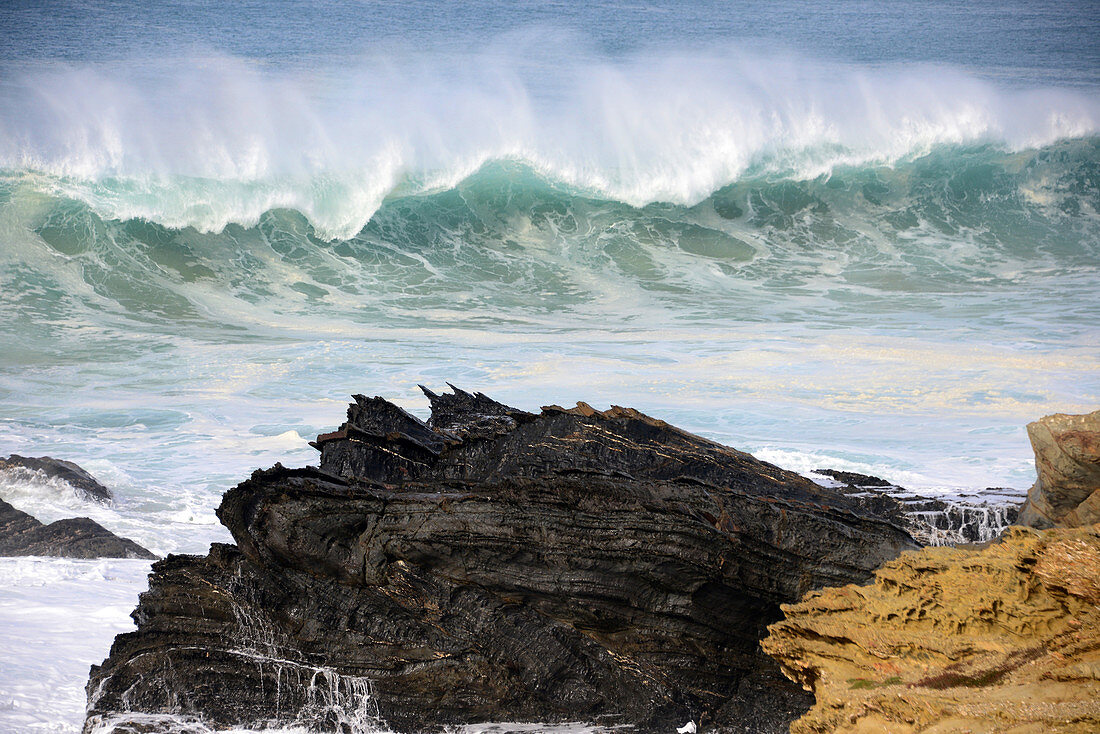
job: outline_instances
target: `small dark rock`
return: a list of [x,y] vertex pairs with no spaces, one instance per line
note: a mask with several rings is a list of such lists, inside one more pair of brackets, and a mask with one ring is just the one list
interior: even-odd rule
[[88,499],[106,503],[111,501],[112,497],[110,490],[99,482],[89,473],[75,463],[46,456],[42,457],[25,457],[15,454],[0,460],[0,471],[19,469],[41,472],[47,477],[60,479],[71,485],[83,496]]
[[46,525],[0,499],[0,556],[52,556],[76,558],[129,558],[154,560],[157,556],[130,540],[117,536],[89,518],[67,518]]
[[890,487],[895,485],[889,481],[876,477],[848,471],[824,469],[818,469],[813,472],[828,477],[834,480],[851,486],[864,487]]

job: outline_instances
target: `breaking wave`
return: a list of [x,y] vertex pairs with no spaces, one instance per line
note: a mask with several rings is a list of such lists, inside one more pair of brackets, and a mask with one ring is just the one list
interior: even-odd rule
[[276,71],[227,57],[126,66],[54,67],[12,72],[0,92],[0,165],[6,178],[50,195],[82,202],[104,220],[144,220],[168,227],[219,233],[230,223],[253,228],[273,209],[296,210],[322,241],[352,239],[383,209],[410,196],[432,196],[485,176],[478,171],[522,168],[561,194],[638,206],[659,202],[690,208],[725,187],[767,180],[810,181],[844,170],[904,165],[950,148],[995,147],[1006,155],[1096,134],[1100,122],[1100,101],[1085,92],[1065,89],[1005,89],[957,70],[940,67],[858,67],[803,58],[724,51],[648,54],[610,61],[575,49],[524,56],[522,49],[495,49],[478,56],[378,57],[311,72]]
[[[14,173],[0,183],[0,226],[9,234],[0,240],[0,301],[28,320],[27,332],[72,318],[74,300],[101,314],[123,314],[146,322],[162,320],[252,326],[303,318],[303,328],[338,328],[339,323],[509,322],[573,311],[581,318],[631,318],[630,313],[681,314],[697,323],[817,319],[832,311],[861,319],[877,310],[942,311],[945,296],[959,302],[984,291],[986,313],[1019,312],[997,305],[997,296],[1020,298],[1026,288],[1056,277],[1060,299],[1073,301],[1073,288],[1089,288],[1100,254],[1100,138],[1088,137],[1015,152],[991,144],[938,146],[918,157],[890,164],[833,166],[829,173],[806,179],[748,171],[695,203],[635,205],[581,191],[524,162],[493,160],[446,187],[411,193],[390,193],[355,234],[332,242],[309,209],[260,206],[248,225],[168,226],[201,217],[181,202],[179,213],[164,217],[165,194],[137,196],[119,178],[77,185],[69,178]],[[174,191],[193,203],[196,188],[228,185],[193,181]],[[160,215],[137,216],[127,209],[137,200],[162,209]],[[767,309],[767,303],[785,306],[786,316]]]

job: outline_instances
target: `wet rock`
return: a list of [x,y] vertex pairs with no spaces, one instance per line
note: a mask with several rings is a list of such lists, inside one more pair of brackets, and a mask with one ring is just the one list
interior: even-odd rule
[[112,497],[110,490],[99,482],[88,472],[73,462],[55,459],[51,457],[25,457],[15,454],[5,458],[0,458],[0,471],[11,472],[37,472],[49,478],[61,479],[75,488],[84,498],[105,503],[111,501]]
[[0,556],[55,556],[75,558],[120,558],[153,559],[157,557],[131,540],[117,536],[89,518],[75,518],[59,520],[46,525],[0,499]]
[[824,469],[817,469],[814,473],[826,476],[836,481],[849,486],[865,488],[875,487],[884,488],[897,487],[894,484],[886,480],[876,477],[848,471]]
[[814,693],[817,704],[790,728],[794,734],[814,732],[1100,732],[1100,524],[1085,529],[1037,531],[1013,527],[1002,541],[984,549],[930,548],[905,554],[876,571],[874,584],[827,589],[808,594],[800,603],[784,606],[785,620],[772,625],[761,647],[780,662],[784,673]]
[[1019,524],[1038,528],[1063,527],[1076,527],[1100,522],[1100,410],[1086,415],[1057,414],[1048,416],[1027,425],[1028,434],[1034,451],[1038,479],[1030,490],[1019,519]]
[[916,545],[902,529],[866,513],[845,495],[627,408],[549,407],[535,415],[462,390],[440,396],[426,390],[433,412],[426,424],[380,398],[357,396],[341,429],[318,437],[320,468],[261,470],[226,494],[217,514],[237,544],[214,546],[207,557],[173,556],[158,563],[134,616],[139,630],[117,637],[109,658],[90,675],[88,727],[152,716],[200,717],[212,727],[278,724],[365,731],[382,720],[401,731],[438,731],[447,725],[497,720],[539,722],[583,721],[626,725],[640,731],[672,730],[693,719],[706,731],[780,732],[812,703],[757,647],[767,624],[779,619],[779,605],[818,587],[867,580],[875,567]]
[[950,545],[987,542],[996,538],[1015,522],[1019,513],[1017,493],[1001,488],[991,488],[949,499],[924,496],[881,478],[847,471],[819,469],[813,472],[836,482],[836,488],[858,503],[864,511],[884,518],[906,529],[916,540],[926,545]]

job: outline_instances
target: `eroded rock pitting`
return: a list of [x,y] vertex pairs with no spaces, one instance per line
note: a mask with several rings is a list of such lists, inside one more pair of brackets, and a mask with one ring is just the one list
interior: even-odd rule
[[380,398],[356,397],[340,430],[320,436],[321,468],[261,470],[226,494],[218,513],[237,545],[214,545],[208,556],[172,556],[154,565],[149,589],[133,614],[139,630],[118,636],[106,661],[91,671],[88,727],[119,722],[159,713],[216,726],[294,723],[326,729],[364,730],[381,719],[400,731],[437,730],[447,724],[495,720],[627,724],[652,732],[696,720],[705,730],[779,732],[812,704],[812,698],[784,679],[757,646],[768,624],[780,619],[779,603],[793,602],[812,589],[868,580],[873,569],[916,545],[902,529],[870,515],[841,493],[629,409],[547,408],[534,415],[464,391],[438,395],[426,390],[433,414],[426,424]]
[[785,606],[786,619],[771,626],[763,648],[781,662],[787,674],[815,693],[816,705],[790,728],[797,734],[825,732],[1057,732],[1082,734],[1100,731],[1100,524],[1087,527],[1041,531],[1013,527],[1001,541],[984,548],[930,548],[904,555],[875,572],[875,584],[826,589],[806,595],[799,603]]

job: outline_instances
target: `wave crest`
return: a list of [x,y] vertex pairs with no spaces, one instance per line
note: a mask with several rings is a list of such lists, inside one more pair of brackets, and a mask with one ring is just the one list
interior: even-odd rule
[[141,218],[171,227],[217,232],[230,223],[253,227],[265,211],[282,208],[300,210],[324,240],[347,239],[360,231],[388,198],[448,189],[492,161],[522,161],[548,179],[581,194],[642,206],[656,201],[693,206],[722,187],[749,177],[773,176],[807,180],[845,166],[888,165],[922,156],[942,146],[992,143],[1009,150],[1040,147],[1062,138],[1088,136],[1098,131],[1100,101],[1072,90],[1005,90],[960,71],[942,68],[860,68],[796,57],[768,57],[727,50],[641,56],[611,61],[584,54],[548,65],[496,50],[492,54],[459,58],[368,58],[348,67],[301,74],[267,71],[227,57],[186,66],[46,69],[16,74],[5,88],[0,113],[0,166],[42,191],[82,201],[106,219]]

